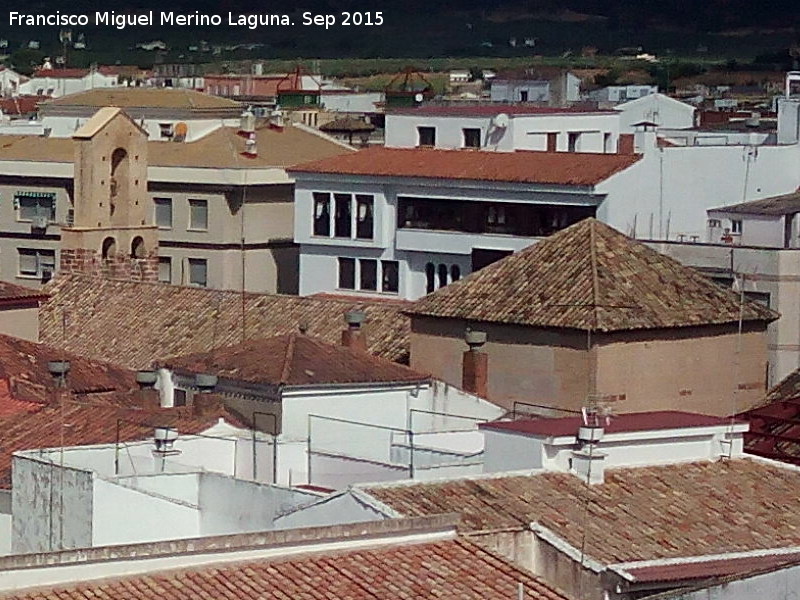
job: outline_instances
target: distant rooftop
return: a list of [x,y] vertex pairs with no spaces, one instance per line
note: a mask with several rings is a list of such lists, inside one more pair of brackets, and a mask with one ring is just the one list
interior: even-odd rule
[[426,105],[415,108],[400,108],[389,111],[387,114],[431,116],[495,116],[499,114],[507,114],[511,116],[525,116],[571,114],[593,114],[616,115],[615,110],[603,110],[595,108],[579,107],[558,107],[538,106],[527,104],[507,104],[501,103],[469,104],[465,103],[456,105]]
[[240,109],[242,105],[235,101],[186,89],[130,87],[114,87],[112,88],[97,88],[64,96],[44,103],[41,107],[45,110],[50,107],[98,107],[113,106],[126,109],[137,108],[166,108],[196,110],[219,109]]

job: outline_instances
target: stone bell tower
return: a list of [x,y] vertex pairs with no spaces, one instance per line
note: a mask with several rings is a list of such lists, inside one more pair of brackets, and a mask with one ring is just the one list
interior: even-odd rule
[[147,191],[147,133],[143,130],[119,108],[107,107],[101,109],[73,134],[75,145],[74,172],[74,220],[71,226],[62,228],[60,267],[62,273],[79,272],[99,276],[147,281],[158,281],[158,238],[156,224],[150,224],[151,203]]

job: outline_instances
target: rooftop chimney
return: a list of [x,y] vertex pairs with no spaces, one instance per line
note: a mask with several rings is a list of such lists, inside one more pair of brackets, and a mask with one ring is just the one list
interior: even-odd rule
[[365,319],[365,312],[353,310],[345,313],[345,320],[347,327],[342,333],[342,345],[349,348],[366,352],[367,348],[366,338],[362,329],[362,325]]
[[579,450],[573,451],[571,461],[571,470],[589,485],[600,484],[604,482],[604,469],[606,454],[598,450],[598,445],[604,434],[604,429],[601,424],[596,410],[584,409],[583,414],[583,425],[578,428],[577,441],[580,446]]
[[465,341],[469,348],[463,355],[462,372],[462,386],[465,391],[472,393],[482,398],[486,398],[488,394],[488,356],[480,350],[487,340],[487,334],[482,331],[478,331],[468,330],[465,335]]

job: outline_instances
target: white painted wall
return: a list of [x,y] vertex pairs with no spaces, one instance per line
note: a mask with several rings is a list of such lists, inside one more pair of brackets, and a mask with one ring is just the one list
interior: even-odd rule
[[[417,128],[423,126],[436,128],[436,148],[459,149],[464,147],[463,128],[477,128],[481,130],[481,142],[483,149],[497,151],[530,150],[547,150],[547,133],[558,132],[557,151],[568,151],[568,134],[572,132],[581,134],[575,151],[597,153],[616,152],[620,125],[620,116],[612,112],[595,112],[579,113],[566,112],[557,114],[510,115],[508,128],[502,129],[495,128],[492,116],[432,116],[408,114],[390,114],[386,116],[386,147],[413,148],[419,145]],[[610,140],[606,139],[605,134],[609,134]]]
[[200,514],[197,506],[127,488],[103,479],[95,477],[92,520],[92,546],[99,546],[164,540],[200,536]]
[[19,85],[19,93],[25,95],[33,95],[48,94],[55,98],[96,88],[118,87],[118,75],[108,75],[98,72],[92,72],[81,78],[68,78],[47,76],[43,77],[34,75],[31,79]]
[[614,107],[620,114],[620,130],[627,133],[634,131],[633,124],[644,121],[656,123],[659,127],[681,129],[689,128],[694,126],[694,119],[695,107],[679,101],[660,93],[651,93],[635,100],[625,102]]
[[[694,461],[715,460],[729,452],[735,457],[743,454],[743,434],[748,425],[736,425],[732,434],[729,426],[719,426],[627,432],[605,434],[596,449],[606,455],[604,462],[605,468],[669,464]],[[513,470],[542,468],[549,471],[570,472],[573,452],[576,448],[575,436],[552,437],[483,429],[486,438],[485,459],[485,472],[499,472]],[[732,451],[727,440],[733,440]]]
[[325,109],[336,112],[361,113],[373,113],[378,111],[377,104],[384,101],[384,94],[381,92],[369,92],[333,93],[322,90],[320,97],[320,102]]
[[[488,186],[480,182],[459,181],[433,182],[429,180],[385,179],[380,183],[342,176],[319,180],[298,173],[295,188],[294,220],[295,242],[300,244],[300,295],[323,293],[339,293],[383,297],[388,294],[358,290],[338,290],[338,257],[344,257],[399,261],[399,292],[388,296],[414,300],[426,294],[425,265],[430,262],[436,265],[458,266],[462,278],[471,272],[471,253],[474,248],[517,251],[535,242],[538,238],[493,234],[476,234],[427,230],[397,229],[397,215],[398,197],[405,196],[481,202],[499,201],[521,203],[583,205],[595,205],[602,199],[588,190],[567,189],[550,186],[499,184]],[[313,235],[313,192],[369,194],[374,198],[375,239],[365,241],[352,238],[318,237]]]
[[360,498],[360,494],[349,491],[330,496],[317,502],[279,516],[274,520],[274,530],[333,525],[344,523],[354,523],[384,520],[387,516]]
[[607,194],[597,213],[599,219],[625,233],[648,239],[677,239],[678,235],[706,237],[707,209],[794,192],[800,185],[800,149],[799,145],[773,146],[656,147],[653,135],[646,141],[642,160],[598,185],[598,191]]

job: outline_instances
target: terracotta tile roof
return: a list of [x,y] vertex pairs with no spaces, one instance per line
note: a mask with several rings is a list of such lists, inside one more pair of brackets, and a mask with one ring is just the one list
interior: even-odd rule
[[240,103],[227,99],[186,89],[121,87],[119,88],[97,88],[64,96],[47,102],[44,107],[60,107],[71,106],[94,107],[116,106],[122,108],[168,108],[198,110],[209,109],[230,109],[242,107]]
[[[353,152],[342,144],[296,126],[289,126],[280,131],[268,128],[260,128],[256,133],[258,155],[253,158],[244,156],[245,140],[234,128],[222,127],[195,141],[183,143],[158,141],[148,141],[148,165],[166,167],[180,166],[206,168],[261,168],[270,167],[283,168],[304,162],[328,158]],[[58,138],[27,135],[0,135],[0,160],[13,160],[51,162],[74,162],[74,141],[70,138]]]
[[501,476],[489,478],[462,479],[426,484],[389,484],[362,488],[370,495],[406,516],[423,516],[456,512],[461,514],[462,532],[510,528],[526,528],[532,522],[538,522],[577,548],[581,547],[584,529],[587,555],[605,564],[800,546],[800,471],[748,459],[735,459],[730,461],[686,463],[664,466],[610,469],[606,471],[604,483],[588,486],[575,475],[564,473],[546,473],[530,476]]
[[[649,411],[645,412],[615,415],[602,424],[606,433],[615,433],[716,426],[725,426],[731,423],[730,419],[699,414],[677,411]],[[544,436],[575,436],[583,422],[582,416],[557,418],[523,419],[511,421],[498,421],[479,424],[479,428]]]
[[800,190],[792,193],[788,194],[750,201],[742,203],[708,209],[707,212],[720,212],[740,214],[765,215],[778,216],[800,212]]
[[253,339],[240,344],[203,353],[191,354],[158,361],[159,366],[165,366],[181,372],[214,374],[222,378],[244,382],[276,386],[294,386],[363,383],[390,383],[426,381],[430,377],[388,360],[298,333],[291,333],[264,339]]
[[523,151],[503,152],[472,150],[451,150],[428,148],[399,148],[371,147],[360,151],[293,167],[291,172],[299,172],[386,177],[405,177],[510,182],[578,186],[594,186],[638,161],[642,157],[634,155]]
[[[40,308],[40,328],[42,340],[84,356],[95,356],[132,368],[145,368],[158,358],[205,351],[242,342],[242,295],[237,292],[93,278],[81,275],[58,275],[46,290],[51,296]],[[400,313],[402,305],[340,298],[306,298],[285,295],[248,293],[244,295],[246,339],[255,339],[290,333],[304,325],[308,334],[332,343],[339,343],[344,325],[344,314],[351,310],[364,310],[366,314],[364,329],[371,353],[398,362],[407,362],[408,356],[409,319]],[[69,335],[65,342],[62,332],[62,313],[65,309],[68,316]]]
[[49,99],[49,96],[24,95],[26,96],[18,96],[0,99],[0,110],[5,115],[28,115],[37,111],[37,108],[40,103]]
[[518,598],[519,584],[523,586],[525,600],[568,600],[566,596],[537,577],[464,540],[450,540],[388,547],[313,554],[287,559],[201,567],[146,575],[84,583],[70,587],[46,588],[3,597],[9,600],[95,600],[99,598],[135,598],[139,600],[157,600],[199,597],[220,600],[243,600],[253,598],[283,600],[290,598],[309,600],[355,600],[440,598],[444,600],[493,600]]
[[19,399],[35,400],[48,399],[57,386],[48,369],[48,361],[66,360],[70,361],[70,369],[66,379],[67,388],[80,394],[128,390],[136,386],[134,373],[128,369],[97,360],[86,358],[58,348],[0,334],[0,378],[10,382],[15,396]]
[[29,304],[35,306],[39,300],[46,299],[47,294],[39,290],[7,282],[0,282],[0,305],[8,303],[12,303],[16,304],[20,303]]
[[500,114],[527,116],[564,114],[572,115],[581,114],[603,114],[612,115],[617,114],[612,110],[601,110],[596,108],[578,107],[558,107],[538,106],[527,104],[515,104],[491,103],[486,104],[427,105],[415,108],[396,109],[389,112],[389,115],[396,114],[426,116],[494,116]]
[[[739,295],[715,284],[699,273],[590,217],[519,252],[490,265],[417,301],[407,312],[413,314],[542,327],[553,327],[610,332],[632,330],[696,326],[737,322],[740,317]],[[743,321],[773,321],[778,314],[755,302],[747,301],[742,312]]]
[[6,417],[17,414],[37,412],[45,406],[44,402],[26,400],[15,397],[9,381],[4,379],[0,379],[0,418]]
[[222,418],[233,425],[243,427],[237,416],[221,407],[196,414],[184,407],[173,409],[157,409],[155,397],[144,396],[136,392],[92,396],[88,399],[79,397],[67,400],[63,411],[64,427],[62,428],[62,412],[59,404],[48,405],[33,413],[19,413],[0,418],[0,489],[11,489],[12,454],[16,451],[60,447],[63,438],[64,446],[73,446],[112,443],[116,440],[118,425],[120,441],[144,440],[152,437],[154,427],[159,426],[172,426],[181,434],[193,434],[202,432],[215,424]]
[[89,69],[71,68],[65,68],[63,69],[39,69],[34,72],[32,76],[34,78],[53,78],[78,79],[84,77],[90,73]]
[[800,552],[795,553],[777,553],[762,555],[699,561],[684,561],[661,565],[625,568],[625,572],[634,577],[637,583],[648,583],[682,581],[694,579],[703,579],[711,577],[724,577],[736,575],[742,575],[766,569],[770,569],[800,561]]

